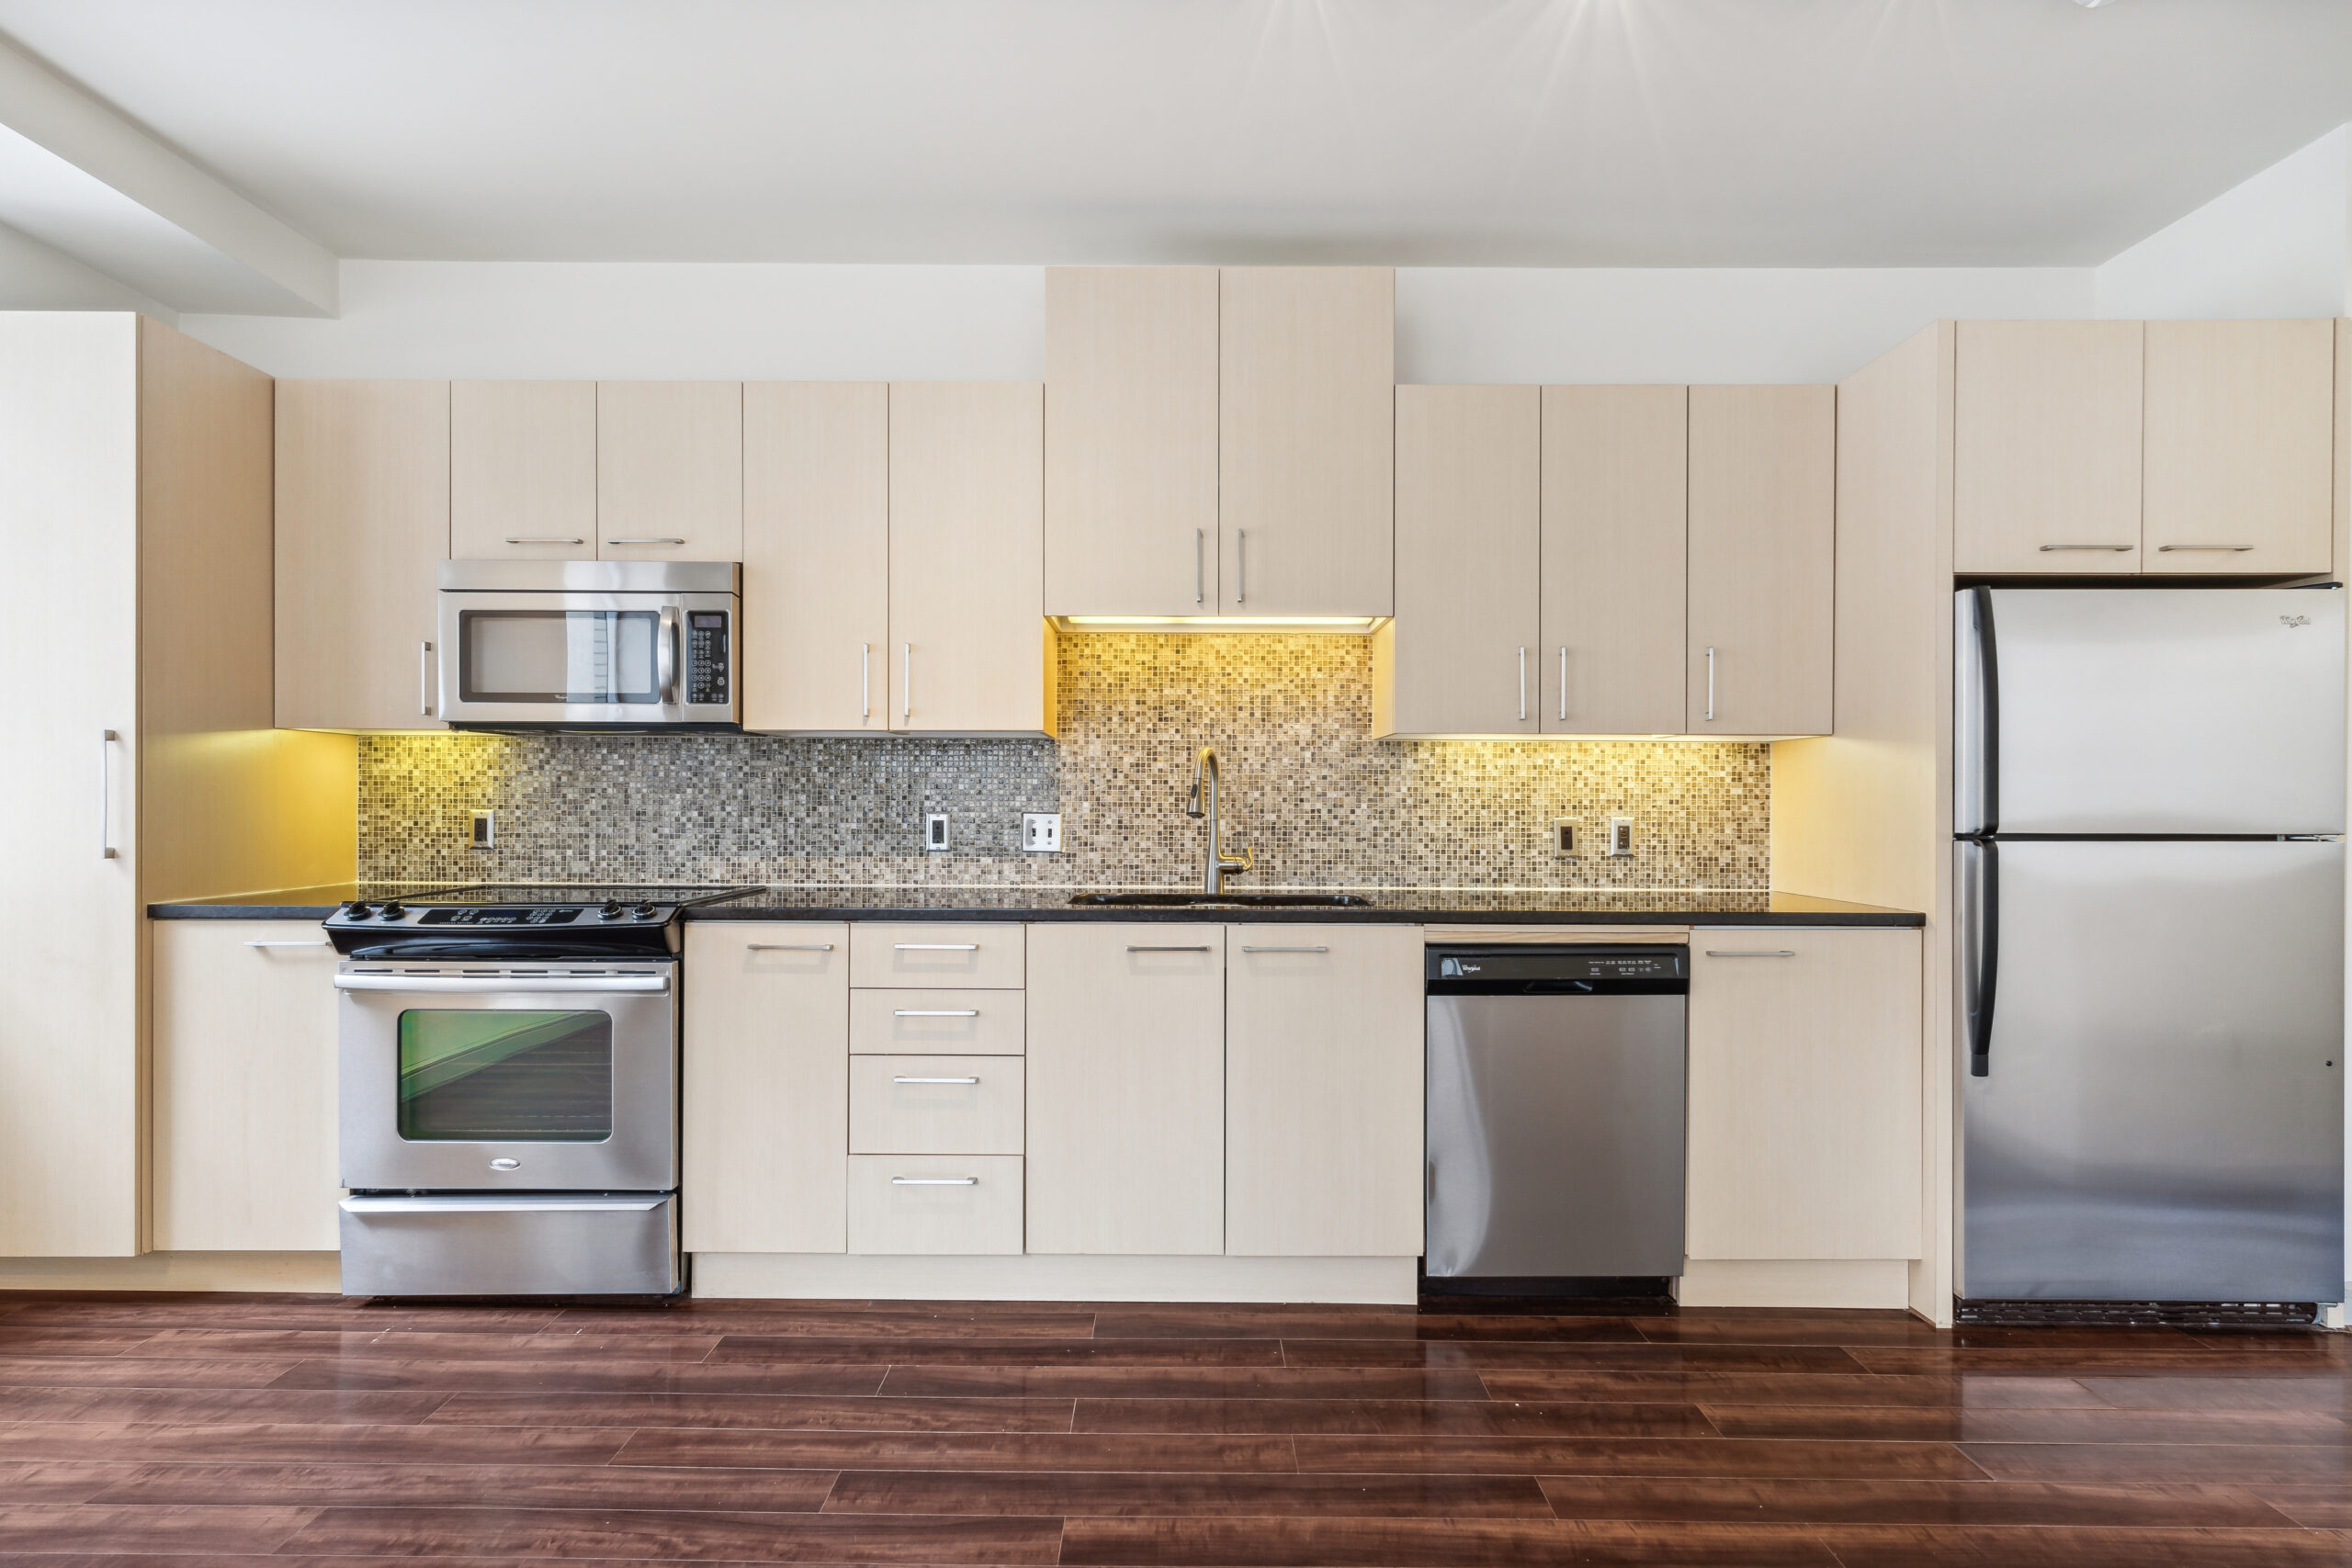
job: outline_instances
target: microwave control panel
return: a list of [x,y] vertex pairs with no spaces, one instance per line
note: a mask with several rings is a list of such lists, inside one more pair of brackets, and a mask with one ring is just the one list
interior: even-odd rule
[[729,682],[729,615],[716,611],[693,611],[688,615],[687,702],[694,705],[726,705],[730,702]]

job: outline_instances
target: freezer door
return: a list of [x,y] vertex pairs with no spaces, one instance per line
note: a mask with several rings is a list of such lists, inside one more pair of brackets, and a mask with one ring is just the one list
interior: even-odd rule
[[2311,834],[2345,830],[2346,593],[2332,590],[1962,590],[1955,611],[1955,829],[1962,834]]
[[[1991,1013],[1984,1077],[1962,1076],[1964,1213],[1961,1294],[1973,1298],[2181,1301],[2335,1301],[2343,1295],[2344,845],[2334,842],[2129,842],[2074,840],[1963,846],[1962,928],[1971,929],[1990,894],[1996,976],[1985,988],[1962,966],[1963,998]],[[1985,944],[1969,942],[1963,957],[1982,960]]]

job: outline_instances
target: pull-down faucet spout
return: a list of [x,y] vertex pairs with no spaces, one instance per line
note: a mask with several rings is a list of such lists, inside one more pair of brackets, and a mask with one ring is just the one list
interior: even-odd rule
[[1254,848],[1245,847],[1238,861],[1228,859],[1222,847],[1218,816],[1219,766],[1214,749],[1204,744],[1197,753],[1194,780],[1185,810],[1189,817],[1206,819],[1207,835],[1204,854],[1203,889],[1211,896],[1224,893],[1224,879],[1230,874],[1247,873],[1254,868]]

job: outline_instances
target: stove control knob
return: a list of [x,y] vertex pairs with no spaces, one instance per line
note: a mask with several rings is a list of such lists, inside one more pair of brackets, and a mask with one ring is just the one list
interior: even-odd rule
[[343,912],[347,918],[355,919],[369,919],[373,912],[370,905],[367,901],[355,899],[347,904]]
[[616,901],[607,901],[599,908],[598,914],[600,919],[610,919],[621,918],[624,912],[623,906]]
[[635,907],[634,913],[639,919],[651,919],[657,913],[656,906],[650,902],[641,902]]
[[396,900],[388,900],[381,907],[379,912],[383,919],[396,920],[403,917],[407,912],[404,907]]

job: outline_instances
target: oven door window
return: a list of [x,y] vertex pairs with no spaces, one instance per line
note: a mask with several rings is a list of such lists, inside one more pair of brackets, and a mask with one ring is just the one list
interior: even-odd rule
[[398,1028],[398,1130],[403,1140],[486,1142],[598,1142],[610,1138],[613,1129],[613,1029],[607,1012],[502,1010],[411,1010],[401,1013]]
[[658,704],[657,649],[659,613],[654,610],[467,610],[459,612],[460,698],[468,703],[567,705]]

